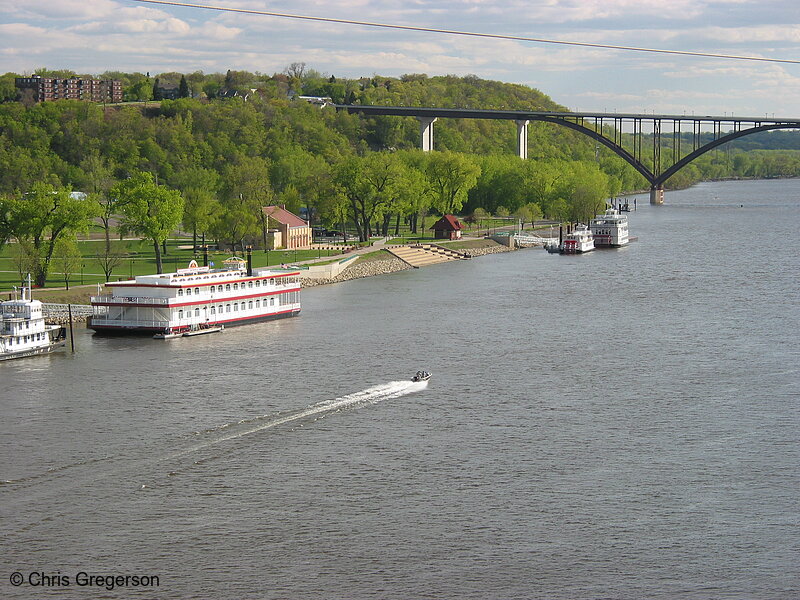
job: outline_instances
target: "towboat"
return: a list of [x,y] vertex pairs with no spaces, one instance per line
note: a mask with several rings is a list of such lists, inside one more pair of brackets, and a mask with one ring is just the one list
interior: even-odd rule
[[32,299],[30,277],[29,275],[27,287],[23,287],[21,291],[21,298],[0,302],[0,360],[5,360],[49,353],[64,346],[66,342],[66,330],[63,326],[45,323],[42,302]]
[[426,381],[430,379],[431,375],[428,371],[418,371],[412,378],[412,382],[417,382]]
[[595,250],[594,239],[591,231],[586,225],[580,224],[575,227],[573,231],[565,235],[560,247],[560,253],[564,254],[579,253],[583,253]]

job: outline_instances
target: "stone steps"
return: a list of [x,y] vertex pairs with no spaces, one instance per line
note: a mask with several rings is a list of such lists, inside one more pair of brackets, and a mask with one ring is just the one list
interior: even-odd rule
[[416,268],[456,260],[461,260],[470,257],[461,253],[433,244],[423,244],[425,245],[405,246],[399,246],[385,249],[411,266]]

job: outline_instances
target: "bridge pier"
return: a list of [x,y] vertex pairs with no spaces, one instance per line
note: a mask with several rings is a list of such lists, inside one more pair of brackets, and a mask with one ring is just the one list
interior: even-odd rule
[[520,158],[527,159],[528,155],[528,128],[529,120],[516,120],[517,130],[517,153]]
[[417,118],[420,124],[421,147],[422,151],[427,152],[434,149],[434,129],[433,124],[437,119],[437,117],[424,117],[418,116]]
[[650,205],[660,205],[664,203],[664,189],[663,184],[659,184],[659,185],[651,187],[650,194]]

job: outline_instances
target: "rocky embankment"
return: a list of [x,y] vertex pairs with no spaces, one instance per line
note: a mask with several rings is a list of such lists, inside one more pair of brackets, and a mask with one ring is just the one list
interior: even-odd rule
[[[44,303],[44,312],[47,323],[51,323],[65,325],[69,325],[69,310],[65,304],[50,304]],[[84,323],[88,316],[92,315],[92,307],[85,305],[71,305],[73,324]]]
[[350,280],[395,272],[411,268],[406,263],[395,257],[383,260],[377,260],[361,262],[357,261],[334,278],[317,279],[305,278],[301,278],[302,288],[311,287],[346,281]]
[[[361,278],[391,273],[411,268],[403,261],[395,257],[385,259],[361,262],[358,261],[334,278],[324,279],[301,278],[302,288],[311,287],[341,282]],[[473,257],[502,252],[512,251],[508,247],[497,244],[492,246],[468,249],[464,250]]]

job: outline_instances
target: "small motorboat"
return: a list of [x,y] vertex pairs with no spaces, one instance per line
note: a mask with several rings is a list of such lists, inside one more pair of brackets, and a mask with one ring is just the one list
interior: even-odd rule
[[165,340],[170,339],[174,339],[180,337],[182,337],[183,333],[179,332],[172,331],[171,329],[167,329],[167,330],[157,333],[153,335],[153,339],[163,339]]
[[417,372],[412,378],[412,382],[417,382],[426,381],[430,379],[431,375],[429,372],[425,371],[417,371]]
[[183,337],[188,337],[224,331],[224,325],[211,325],[206,324],[200,325],[193,326],[190,330],[183,333]]

